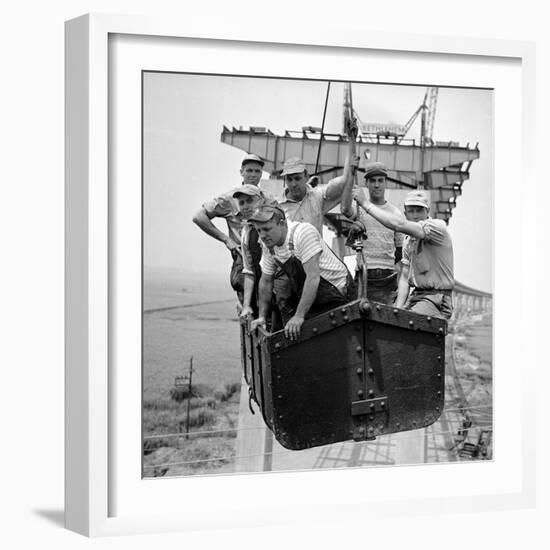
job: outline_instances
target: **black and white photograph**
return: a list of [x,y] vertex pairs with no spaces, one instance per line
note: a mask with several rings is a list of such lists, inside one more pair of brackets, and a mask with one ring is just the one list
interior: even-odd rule
[[248,0],[197,2],[81,1],[7,3],[1,18],[4,84],[1,88],[3,172],[2,247],[4,478],[2,487],[4,548],[64,548],[103,548],[332,549],[362,545],[387,549],[540,548],[547,538],[550,498],[546,339],[550,303],[544,288],[549,191],[543,167],[549,117],[550,40],[544,3],[527,0],[518,5],[468,0],[453,4],[430,1],[320,3],[307,0],[262,4]]
[[494,98],[492,89],[383,83],[274,78],[236,75],[144,71],[142,75],[142,476],[146,478],[389,466],[493,460],[493,401]]

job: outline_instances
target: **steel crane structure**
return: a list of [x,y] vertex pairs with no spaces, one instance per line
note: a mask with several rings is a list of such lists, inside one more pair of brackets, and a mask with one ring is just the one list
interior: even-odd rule
[[[472,162],[480,157],[479,145],[462,145],[454,141],[433,141],[433,132],[439,88],[431,87],[426,90],[423,102],[404,126],[388,125],[371,125],[363,123],[351,105],[351,83],[344,86],[344,120],[352,114],[358,120],[360,132],[357,139],[356,150],[361,157],[360,170],[368,162],[381,161],[388,167],[388,188],[408,190],[416,188],[424,188],[431,194],[431,216],[449,221],[457,199],[461,195],[463,183],[468,179]],[[228,128],[224,126],[221,133],[221,142],[261,157],[265,163],[264,169],[274,178],[279,178],[284,160],[291,157],[302,157],[310,174],[317,174],[322,183],[342,172],[347,150],[347,137],[344,132],[339,134],[327,133],[316,127],[306,126],[300,131],[286,131],[280,136],[266,128],[254,126],[247,129]],[[421,130],[419,139],[405,137],[419,115],[421,115]]]

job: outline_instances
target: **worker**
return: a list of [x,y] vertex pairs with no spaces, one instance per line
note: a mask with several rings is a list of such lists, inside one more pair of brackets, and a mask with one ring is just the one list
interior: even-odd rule
[[[203,204],[193,217],[193,222],[208,235],[217,240],[224,243],[231,254],[233,262],[230,273],[230,284],[237,294],[240,310],[244,297],[244,277],[242,272],[243,264],[241,252],[241,233],[245,220],[239,210],[237,201],[233,196],[234,188],[229,191],[218,196]],[[263,172],[264,161],[258,156],[254,154],[248,154],[242,159],[240,171],[242,179],[242,184],[258,186]],[[228,233],[226,234],[216,227],[211,220],[215,218],[223,218],[227,221]]]
[[429,215],[429,197],[425,191],[417,190],[409,192],[404,200],[405,216],[400,212],[390,212],[371,202],[366,197],[363,189],[357,188],[352,191],[355,200],[366,212],[387,227],[407,235],[403,249],[402,266],[395,305],[428,316],[449,319],[452,313],[452,291],[454,286],[453,255],[452,240],[444,220],[432,219]]
[[[317,184],[317,176],[309,178],[306,165],[300,158],[294,157],[288,159],[284,162],[282,173],[285,187],[283,196],[278,205],[284,212],[288,221],[299,222],[306,222],[314,226],[319,234],[323,235],[323,216],[339,203],[351,166],[352,156],[348,154],[345,161],[343,175],[333,178],[326,184]],[[279,296],[288,294],[290,290],[290,285],[287,274],[281,269],[277,269],[274,275],[274,293]],[[283,319],[281,314],[275,306],[273,313],[271,330],[277,330],[282,328]]]
[[[261,247],[257,231],[251,223],[244,223],[241,234],[241,253],[243,266],[242,271],[244,284],[241,317],[253,316],[258,317],[258,286],[261,273],[260,265],[261,253]],[[238,209],[244,221],[248,222],[249,218],[258,207],[264,204],[277,204],[277,202],[265,195],[257,185],[245,184],[234,191],[233,198],[237,200]]]
[[322,236],[323,228],[323,217],[340,202],[346,180],[346,176],[350,169],[351,158],[348,154],[344,168],[344,174],[332,179],[326,184],[312,186],[317,180],[316,176],[309,178],[306,166],[302,159],[295,157],[287,159],[283,165],[283,169],[281,174],[284,178],[284,197],[279,201],[281,209],[285,212],[286,216],[289,221],[307,222],[313,225]]
[[[393,303],[396,297],[398,282],[398,266],[402,256],[402,250],[404,235],[382,224],[374,216],[368,216],[364,210],[356,205],[352,199],[352,192],[354,180],[350,169],[342,196],[341,212],[352,220],[359,222],[363,234],[367,237],[364,243],[363,254],[367,268],[367,299],[387,304]],[[378,207],[390,215],[400,216],[399,209],[387,201],[385,197],[387,172],[386,166],[380,162],[372,162],[365,166],[364,181],[368,190],[370,203]]]
[[259,325],[266,327],[266,320],[273,290],[273,283],[275,274],[279,268],[287,275],[290,285],[284,293],[279,289],[275,289],[275,299],[283,321],[285,336],[293,340],[298,338],[305,319],[314,316],[355,299],[356,286],[346,266],[332,251],[312,224],[305,222],[288,222],[282,209],[277,206],[265,205],[258,208],[249,219],[258,232],[262,245],[261,269],[262,273],[259,285],[259,316],[250,326],[254,328]]

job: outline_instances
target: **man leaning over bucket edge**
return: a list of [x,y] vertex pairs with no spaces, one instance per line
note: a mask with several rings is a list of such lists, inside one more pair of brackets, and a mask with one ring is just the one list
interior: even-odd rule
[[262,243],[261,274],[259,285],[259,316],[251,325],[252,330],[259,325],[266,326],[266,318],[273,290],[274,275],[280,268],[287,275],[290,284],[288,292],[275,291],[275,299],[283,320],[285,336],[293,340],[298,338],[305,319],[346,303],[355,298],[355,284],[346,266],[330,249],[314,226],[306,222],[288,222],[281,207],[264,205],[259,208],[249,219],[257,230]]

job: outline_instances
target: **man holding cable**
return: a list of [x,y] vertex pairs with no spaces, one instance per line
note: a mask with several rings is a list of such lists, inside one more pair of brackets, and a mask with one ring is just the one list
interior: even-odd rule
[[[352,199],[353,179],[350,174],[347,180],[342,197],[341,212],[348,217],[361,225],[367,236],[364,245],[363,254],[367,268],[367,299],[387,304],[393,303],[398,285],[398,271],[396,267],[401,259],[404,235],[385,225],[372,216],[367,215],[365,211],[357,206]],[[364,180],[369,196],[369,202],[389,215],[400,215],[399,210],[385,199],[387,171],[386,166],[380,162],[371,162],[365,168]]]

